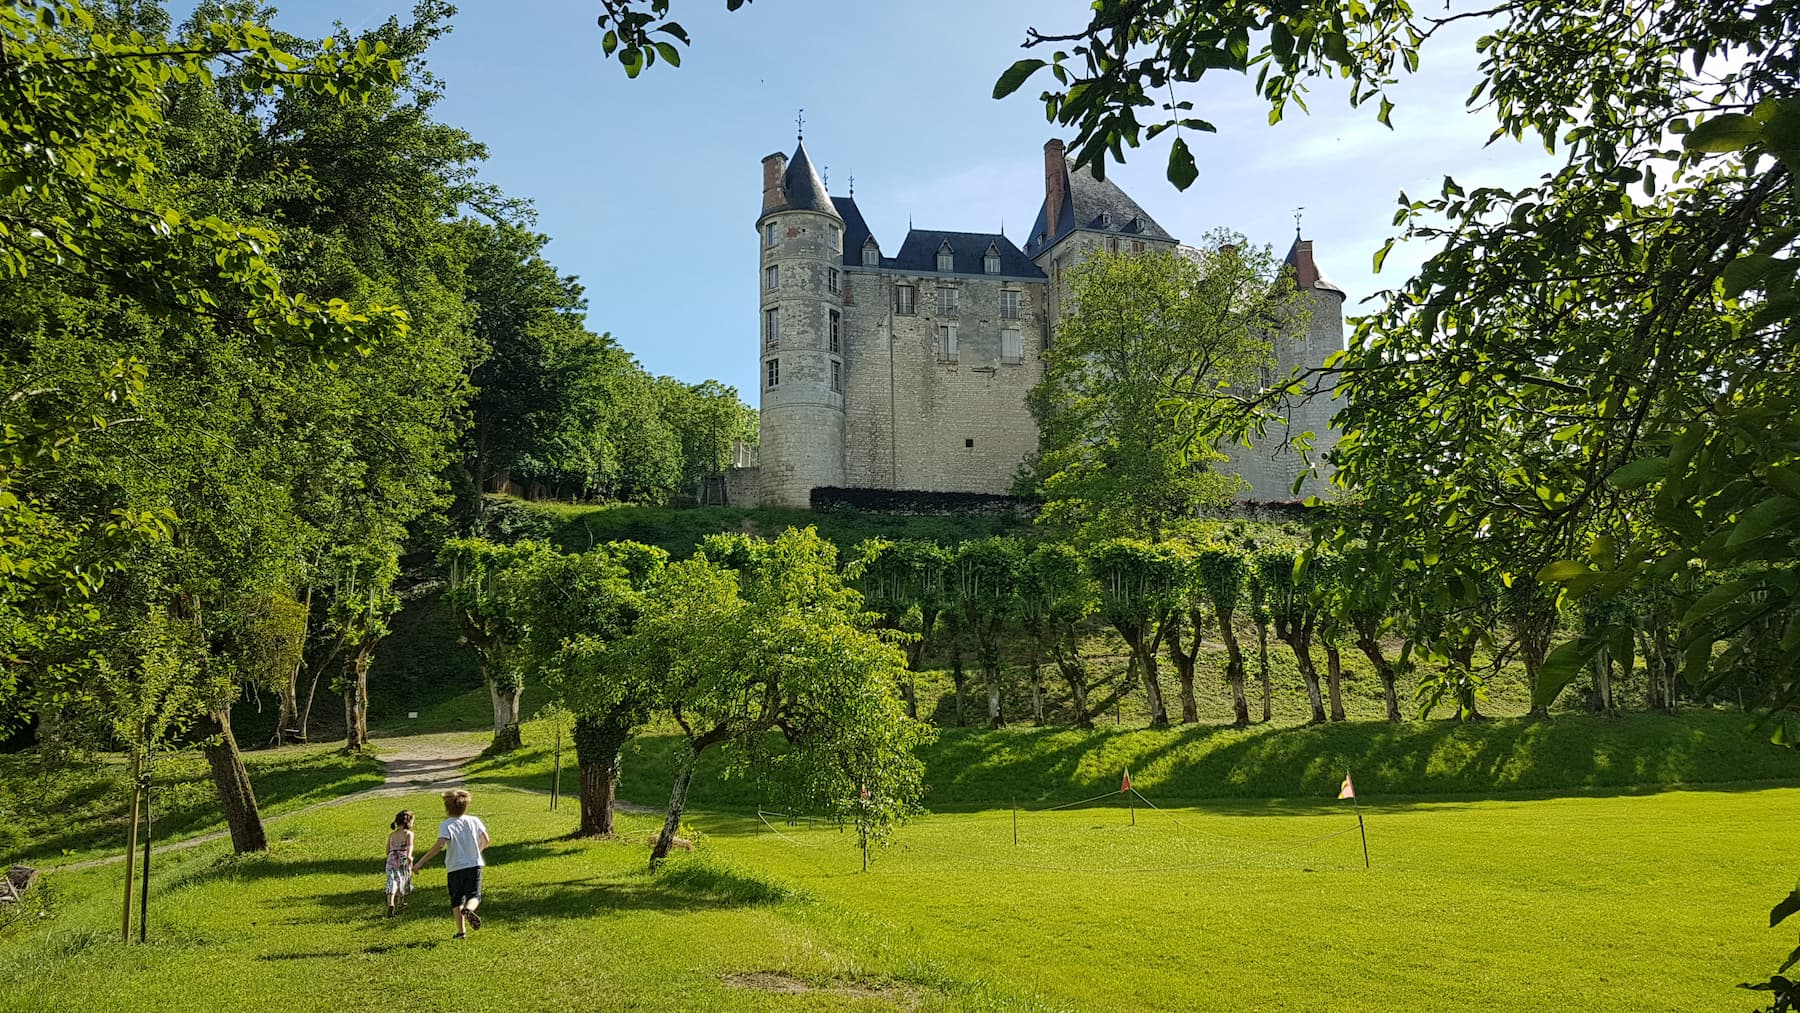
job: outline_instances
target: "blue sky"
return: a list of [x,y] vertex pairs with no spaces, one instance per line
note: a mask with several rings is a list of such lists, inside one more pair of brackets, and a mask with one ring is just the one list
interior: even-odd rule
[[[633,82],[601,55],[596,0],[464,0],[453,31],[428,59],[448,88],[437,114],[490,146],[484,177],[534,204],[555,265],[586,284],[591,328],[612,333],[651,370],[693,382],[713,377],[735,386],[754,404],[757,365],[757,215],[762,156],[794,148],[796,109],[804,107],[808,151],[828,172],[831,192],[843,195],[854,172],[856,198],[884,249],[898,249],[907,227],[1006,232],[1021,243],[1042,198],[1042,145],[1052,134],[1033,83],[1003,102],[990,99],[994,78],[1017,57],[1026,26],[1065,31],[1085,23],[1085,0],[917,0],[907,3],[761,0],[728,15],[721,0],[677,0],[676,13],[695,39],[678,70],[659,64]],[[1390,234],[1397,192],[1434,193],[1447,172],[1466,186],[1527,183],[1552,164],[1539,147],[1505,141],[1484,149],[1492,119],[1463,112],[1462,102],[1475,81],[1474,28],[1434,41],[1419,74],[1396,88],[1392,132],[1375,122],[1373,108],[1349,110],[1340,88],[1328,85],[1272,129],[1248,79],[1226,76],[1183,94],[1220,132],[1189,137],[1202,175],[1181,193],[1163,179],[1166,148],[1154,141],[1108,172],[1173,235],[1190,241],[1221,225],[1285,251],[1299,206],[1320,267],[1356,301],[1404,278],[1425,252],[1396,249],[1378,278],[1369,272],[1372,253]],[[392,0],[289,0],[276,22],[288,31],[321,36],[339,19],[355,30],[411,9]]]

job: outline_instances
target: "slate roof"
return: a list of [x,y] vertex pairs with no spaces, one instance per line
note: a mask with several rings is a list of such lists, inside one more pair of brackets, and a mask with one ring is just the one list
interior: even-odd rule
[[883,258],[883,266],[911,273],[937,273],[937,253],[945,243],[949,243],[953,257],[955,273],[984,275],[984,258],[991,245],[1000,255],[1000,277],[1043,279],[1047,276],[1014,244],[1004,235],[915,229],[909,232],[897,254],[892,258]]
[[808,210],[835,215],[837,211],[809,157],[802,141],[796,148],[793,157],[789,160],[783,179],[783,190],[786,201],[782,206],[765,210],[764,214],[785,210]]
[[1070,169],[1071,162],[1065,159],[1063,203],[1058,216],[1058,228],[1056,236],[1047,236],[1047,200],[1041,204],[1023,252],[1033,258],[1075,229],[1105,232],[1124,236],[1174,240],[1149,214],[1112,181],[1096,179],[1088,168]]
[[831,199],[839,216],[844,223],[843,244],[843,263],[847,266],[856,266],[861,264],[861,251],[866,241],[872,234],[853,197],[832,197]]
[[[1344,298],[1347,294],[1326,276],[1318,264],[1315,256],[1314,265],[1314,271],[1316,275],[1315,289],[1333,292]],[[1298,246],[1302,238],[1296,230],[1295,240],[1283,260],[1283,264],[1288,267],[1297,267]]]

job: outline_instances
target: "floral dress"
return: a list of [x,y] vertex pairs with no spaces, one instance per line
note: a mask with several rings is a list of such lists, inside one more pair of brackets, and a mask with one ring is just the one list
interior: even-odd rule
[[393,846],[393,838],[390,836],[386,862],[386,893],[404,895],[412,893],[412,842],[409,834],[404,844],[398,847]]

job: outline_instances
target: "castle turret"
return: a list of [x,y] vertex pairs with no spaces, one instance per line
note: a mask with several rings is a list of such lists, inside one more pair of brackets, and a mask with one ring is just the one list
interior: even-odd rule
[[844,371],[841,281],[843,220],[801,143],[790,160],[777,152],[763,159],[763,201],[757,227],[761,255],[759,259],[761,380],[759,501],[767,505],[808,506],[813,487],[845,485],[845,448]]

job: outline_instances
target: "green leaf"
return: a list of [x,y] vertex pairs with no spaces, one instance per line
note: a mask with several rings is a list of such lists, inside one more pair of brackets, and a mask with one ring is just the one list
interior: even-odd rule
[[1197,178],[1198,172],[1194,157],[1182,138],[1177,138],[1172,145],[1169,157],[1167,177],[1179,190],[1186,190]]
[[1718,153],[1738,151],[1758,140],[1762,133],[1762,127],[1751,116],[1742,114],[1723,114],[1709,119],[1697,125],[1684,139],[1684,146],[1688,151]]
[[1628,490],[1641,488],[1663,477],[1667,470],[1669,463],[1668,459],[1663,457],[1651,457],[1633,461],[1613,471],[1607,481],[1617,489]]
[[659,41],[652,44],[659,56],[673,66],[680,67],[680,55],[675,46],[669,43]]
[[1733,527],[1726,548],[1736,548],[1762,538],[1784,523],[1800,518],[1800,505],[1785,498],[1775,498],[1762,501],[1744,513]]
[[1396,243],[1396,238],[1389,238],[1378,251],[1374,254],[1373,261],[1373,273],[1379,273],[1386,258]]
[[1763,254],[1749,254],[1738,258],[1727,264],[1721,273],[1727,296],[1736,297],[1763,279],[1776,264],[1776,258]]
[[1016,91],[1033,73],[1047,65],[1045,61],[1038,59],[1021,59],[1010,66],[999,78],[993,88],[992,98],[1001,99]]
[[1588,635],[1564,643],[1549,653],[1539,671],[1536,685],[1533,689],[1532,705],[1547,707],[1573,679],[1583,671],[1605,645],[1605,637]]
[[1594,573],[1589,565],[1573,560],[1558,560],[1541,568],[1536,575],[1539,583],[1561,583]]

